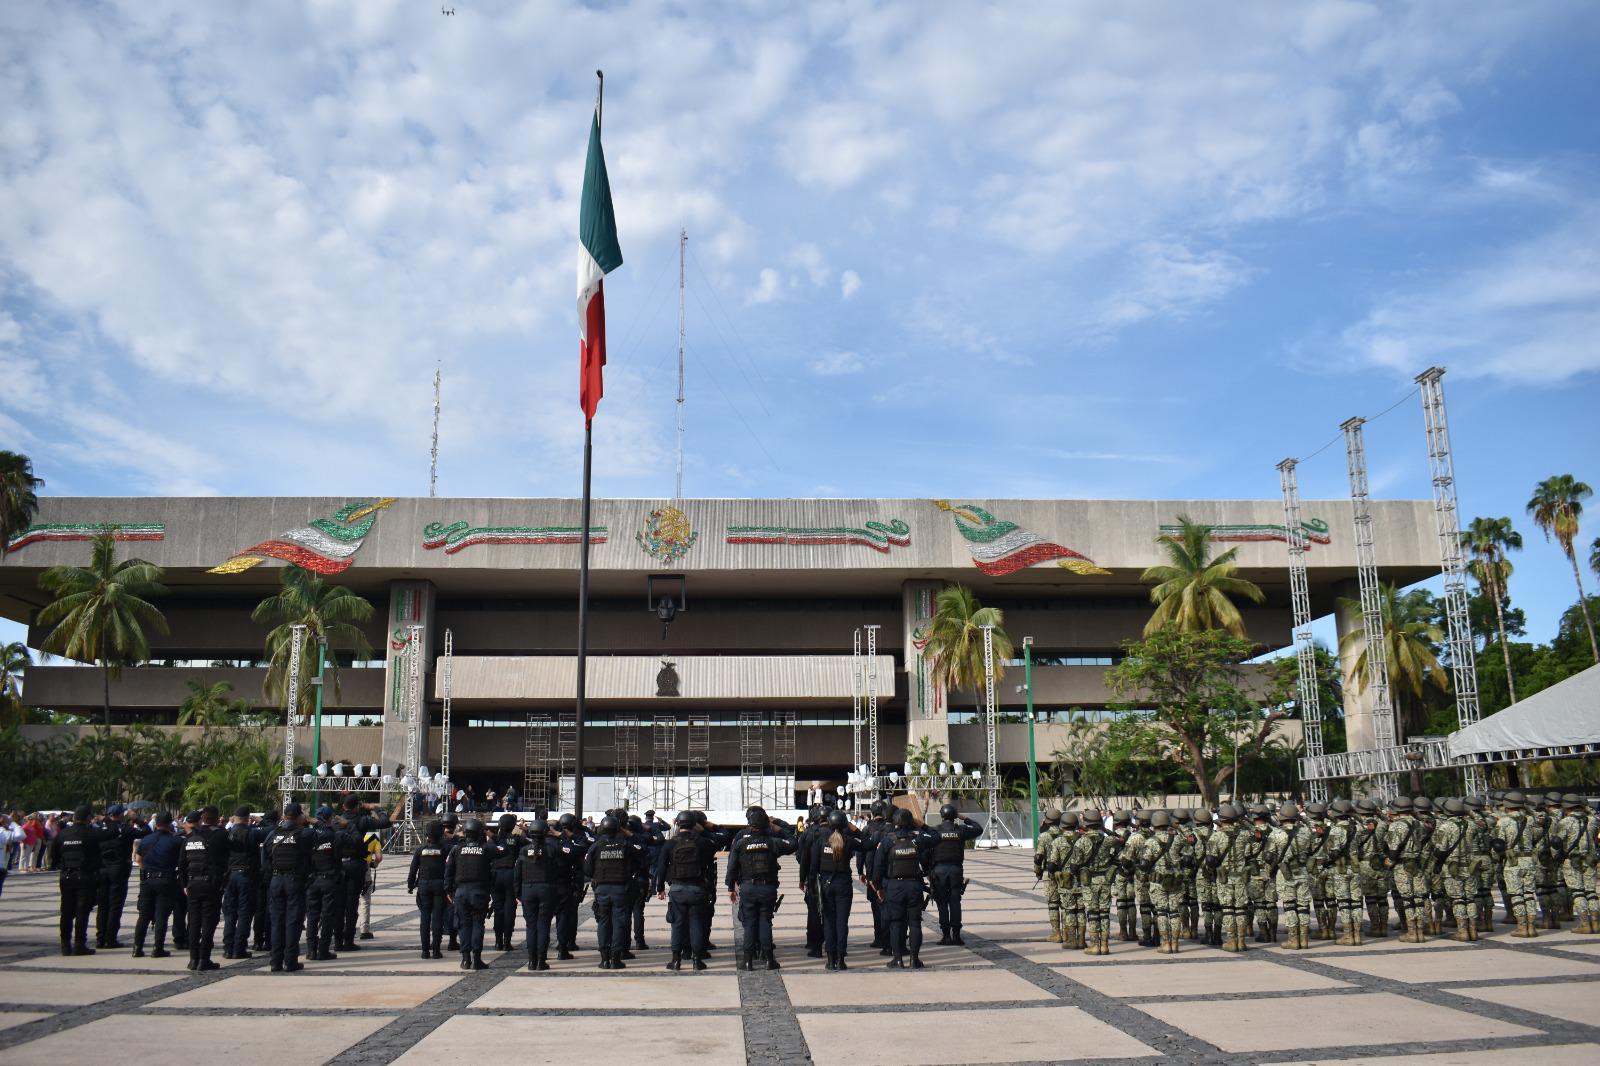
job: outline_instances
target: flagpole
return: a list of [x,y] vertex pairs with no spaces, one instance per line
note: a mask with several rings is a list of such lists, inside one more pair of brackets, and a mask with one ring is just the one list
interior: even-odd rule
[[[586,417],[583,462],[583,477],[580,528],[580,562],[575,714],[574,813],[580,820],[584,814],[586,670],[588,627],[591,504],[592,443],[592,420]],[[596,127],[600,127],[603,113],[603,72],[597,69]]]

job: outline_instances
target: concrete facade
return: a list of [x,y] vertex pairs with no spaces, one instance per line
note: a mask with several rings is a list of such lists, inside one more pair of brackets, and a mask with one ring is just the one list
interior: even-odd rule
[[[611,727],[639,728],[641,771],[652,757],[645,735],[656,718],[710,720],[712,772],[736,770],[738,715],[793,710],[800,722],[796,755],[799,778],[837,779],[851,760],[852,637],[858,627],[876,625],[881,759],[894,766],[906,741],[929,736],[968,762],[982,749],[981,728],[968,723],[975,696],[937,692],[919,644],[937,591],[949,583],[968,584],[985,605],[1001,607],[1013,641],[1034,637],[1036,707],[1054,715],[1103,708],[1109,698],[1101,677],[1125,640],[1137,639],[1152,610],[1140,572],[1163,559],[1155,537],[1181,514],[1218,525],[1216,551],[1237,547],[1241,574],[1264,589],[1267,603],[1243,608],[1249,634],[1269,650],[1289,643],[1287,551],[1278,501],[866,500],[596,500],[591,528],[590,764],[603,767]],[[250,621],[250,610],[275,590],[286,559],[317,569],[371,601],[370,661],[343,667],[339,698],[329,697],[325,750],[354,761],[404,762],[404,729],[359,728],[360,719],[395,725],[415,713],[432,757],[439,751],[440,670],[445,631],[454,640],[452,751],[457,775],[520,768],[526,715],[570,708],[575,670],[578,500],[400,499],[261,499],[49,498],[0,571],[0,615],[31,625],[48,598],[37,585],[44,567],[82,563],[93,527],[114,525],[130,531],[121,551],[164,567],[169,634],[151,636],[152,658],[177,665],[133,665],[112,686],[114,717],[169,722],[192,680],[230,680],[237,694],[260,703],[263,626]],[[1437,572],[1438,544],[1428,501],[1377,501],[1372,506],[1385,580],[1408,584]],[[1307,558],[1313,610],[1325,614],[1352,588],[1355,571],[1348,501],[1309,501],[1302,505],[1315,541]],[[29,670],[25,698],[31,705],[86,712],[100,707],[100,672],[75,665],[40,665]],[[646,607],[646,578],[653,574],[679,575],[686,581],[687,606],[666,630]],[[411,707],[404,663],[412,626],[421,626],[424,677]],[[1012,763],[1026,749],[1025,728],[1001,726],[1000,760]],[[996,688],[1003,711],[1021,711],[1020,671],[1013,669]],[[665,659],[681,676],[681,696],[657,696],[654,677]]]

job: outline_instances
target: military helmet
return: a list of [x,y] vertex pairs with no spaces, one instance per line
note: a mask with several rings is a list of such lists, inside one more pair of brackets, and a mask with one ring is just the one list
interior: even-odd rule
[[1483,800],[1480,796],[1474,795],[1463,798],[1463,804],[1469,811],[1477,811],[1482,810],[1485,805]]
[[1130,825],[1132,820],[1132,815],[1130,811],[1126,810],[1118,810],[1113,813],[1112,818],[1113,825],[1120,827]]
[[1077,811],[1060,811],[1060,823],[1063,828],[1068,829],[1073,829],[1077,827],[1079,821],[1079,817]]
[[1502,798],[1503,803],[1509,807],[1515,807],[1522,806],[1526,800],[1524,794],[1519,791],[1510,791],[1505,793]]
[[897,808],[894,814],[893,821],[896,828],[901,829],[909,829],[914,827],[915,821],[915,817],[911,810],[904,808]]
[[1062,810],[1053,807],[1045,810],[1044,819],[1047,824],[1058,825],[1062,822]]
[[958,815],[958,810],[954,804],[947,803],[942,805],[939,812],[941,820],[952,821],[956,819]]
[[599,822],[599,832],[608,835],[614,835],[619,831],[620,825],[618,821],[614,816],[607,815]]
[[1355,803],[1355,810],[1358,815],[1363,816],[1368,816],[1376,814],[1377,809],[1372,802],[1365,798],[1360,798]]
[[484,824],[479,818],[468,818],[462,824],[463,833],[469,840],[481,840],[484,834]]
[[1210,811],[1203,807],[1191,808],[1189,813],[1192,821],[1196,826],[1200,825],[1209,824],[1212,820]]
[[1408,797],[1402,795],[1394,797],[1389,804],[1390,808],[1396,812],[1409,813],[1413,808],[1412,800]]
[[690,829],[697,823],[692,812],[685,810],[678,813],[675,818],[674,823],[678,829]]
[[1280,807],[1277,816],[1280,822],[1288,823],[1297,820],[1299,816],[1299,811],[1292,803],[1286,803]]
[[1455,816],[1459,816],[1465,814],[1466,809],[1462,801],[1453,797],[1445,799],[1442,804],[1442,810],[1446,815]]
[[1230,802],[1219,805],[1216,814],[1218,821],[1228,823],[1236,821],[1240,815],[1238,808]]
[[1165,828],[1169,828],[1172,823],[1171,817],[1166,810],[1158,809],[1150,812],[1148,818],[1150,826],[1157,829]]
[[1153,812],[1141,808],[1132,812],[1132,818],[1136,826],[1145,827],[1150,825]]
[[1423,812],[1431,811],[1435,809],[1432,799],[1429,796],[1424,795],[1413,798],[1413,806],[1415,810]]
[[1258,802],[1254,802],[1247,805],[1246,810],[1250,818],[1254,820],[1265,820],[1270,816],[1267,807],[1262,803]]
[[1575,794],[1565,794],[1562,798],[1562,802],[1565,807],[1570,810],[1582,810],[1585,805],[1583,799]]
[[1313,801],[1306,805],[1306,814],[1313,820],[1324,820],[1328,811],[1327,805],[1320,802]]
[[1180,808],[1173,812],[1171,816],[1175,824],[1180,825],[1190,824],[1192,821],[1190,813],[1188,809]]

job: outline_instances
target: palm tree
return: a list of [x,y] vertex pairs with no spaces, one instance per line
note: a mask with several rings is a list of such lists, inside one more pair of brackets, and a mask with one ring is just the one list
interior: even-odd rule
[[[1425,687],[1430,684],[1442,692],[1450,691],[1449,675],[1439,661],[1434,649],[1444,640],[1444,633],[1426,612],[1427,594],[1399,596],[1395,584],[1380,584],[1380,603],[1390,687],[1396,709],[1408,734],[1423,721],[1422,703]],[[1367,647],[1365,627],[1357,627],[1346,633],[1340,640],[1340,657],[1353,660],[1351,683],[1356,693],[1364,692],[1367,686]],[[1340,598],[1342,607],[1360,612],[1359,601]]]
[[1191,521],[1188,516],[1178,515],[1179,533],[1159,536],[1155,541],[1163,546],[1171,564],[1151,566],[1142,573],[1141,580],[1158,582],[1149,599],[1158,606],[1143,631],[1146,638],[1161,628],[1173,627],[1184,633],[1221,628],[1241,639],[1246,637],[1242,616],[1230,597],[1242,597],[1254,603],[1262,603],[1266,596],[1253,582],[1237,577],[1237,548],[1232,548],[1211,559],[1211,526]]
[[1597,537],[1591,546],[1589,561],[1591,569],[1595,572],[1597,576],[1600,576],[1600,537]]
[[0,562],[2,562],[12,538],[30,526],[38,508],[36,490],[44,485],[43,480],[34,476],[30,457],[18,453],[0,450]]
[[[314,654],[314,649],[324,645],[330,652],[339,649],[350,651],[356,658],[368,658],[372,650],[359,626],[373,618],[373,604],[347,588],[328,584],[319,575],[298,566],[288,566],[282,572],[280,591],[261,602],[252,613],[252,620],[259,623],[279,623],[266,635],[265,646],[268,668],[263,690],[266,700],[282,707],[287,699],[288,674],[292,647],[292,627],[297,624],[306,626],[303,655]],[[314,701],[313,686],[302,685],[298,713],[307,714]],[[331,655],[326,668],[337,699],[339,688],[337,659]]]
[[109,531],[93,536],[89,568],[57,566],[43,572],[39,584],[56,598],[39,613],[38,625],[55,627],[42,644],[44,650],[82,661],[97,661],[102,669],[104,725],[110,726],[110,680],[119,675],[123,665],[149,657],[147,628],[163,634],[168,631],[165,617],[148,599],[164,593],[161,568],[138,558],[116,561],[116,541]]
[[1514,569],[1506,555],[1509,550],[1521,550],[1523,543],[1521,535],[1513,528],[1509,517],[1493,518],[1476,517],[1462,536],[1463,545],[1474,554],[1469,569],[1485,594],[1494,604],[1498,637],[1506,671],[1510,702],[1514,704],[1517,700],[1504,618],[1504,602],[1508,595],[1507,582]]
[[1570,561],[1579,594],[1578,601],[1587,630],[1595,663],[1600,663],[1600,645],[1597,641],[1593,621],[1589,615],[1574,543],[1578,535],[1584,500],[1592,495],[1592,488],[1567,473],[1550,477],[1538,483],[1526,509],[1548,540],[1553,535]]
[[969,587],[950,585],[941,590],[936,597],[935,613],[929,624],[925,654],[931,661],[931,676],[934,684],[949,690],[982,691],[985,681],[983,627],[992,625],[993,675],[997,683],[1003,674],[1004,663],[1013,654],[1013,645],[1003,626],[1003,612],[999,609],[981,607]]
[[21,683],[26,669],[31,663],[31,655],[25,644],[15,640],[0,647],[0,728],[22,724],[24,713],[21,701]]
[[242,699],[229,698],[234,688],[230,681],[220,681],[208,686],[201,681],[190,680],[185,683],[191,692],[180,704],[176,725],[214,726],[236,722],[249,713],[249,703]]

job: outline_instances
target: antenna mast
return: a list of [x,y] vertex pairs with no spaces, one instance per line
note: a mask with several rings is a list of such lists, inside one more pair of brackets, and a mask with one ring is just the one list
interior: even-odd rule
[[433,382],[434,388],[432,435],[431,441],[430,478],[429,498],[436,497],[436,489],[439,431],[439,425],[441,406],[441,366],[437,363]]
[[685,434],[684,417],[685,286],[686,281],[685,264],[687,236],[685,230],[680,228],[679,318],[677,394],[676,403],[676,436],[677,440],[675,498],[681,500],[683,493],[684,439]]

